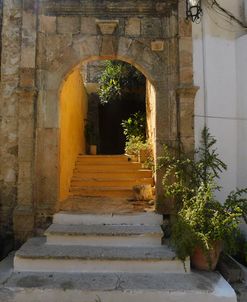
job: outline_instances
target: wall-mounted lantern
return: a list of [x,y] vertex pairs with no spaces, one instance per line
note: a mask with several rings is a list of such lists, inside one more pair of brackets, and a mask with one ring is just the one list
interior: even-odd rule
[[186,17],[187,19],[193,21],[191,22],[199,23],[201,18],[202,14],[201,0],[186,0]]

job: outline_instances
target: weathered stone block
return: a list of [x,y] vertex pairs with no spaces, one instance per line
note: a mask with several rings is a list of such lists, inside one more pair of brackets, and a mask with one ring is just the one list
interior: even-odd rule
[[157,51],[159,52],[164,50],[164,41],[162,40],[156,40],[151,42],[151,47],[152,51]]
[[56,17],[54,16],[50,16],[40,15],[39,18],[39,28],[40,32],[45,33],[55,33],[56,31]]
[[47,128],[57,128],[58,126],[58,112],[57,103],[58,105],[57,98],[59,97],[57,91],[53,90],[47,90],[46,92],[46,96],[44,101],[44,105],[43,112],[45,113],[44,116],[44,127]]
[[181,38],[179,42],[179,60],[180,70],[181,80],[184,82],[189,83],[187,82],[192,82],[193,73],[192,66],[192,39],[187,37],[185,38]]
[[192,66],[187,66],[189,67],[180,67],[179,73],[180,75],[180,80],[181,84],[192,84],[193,82],[193,71]]
[[19,119],[19,139],[20,139],[24,138],[22,137],[33,138],[33,120],[27,119]]
[[159,38],[162,37],[162,27],[161,20],[158,18],[143,18],[141,21],[141,32],[142,36],[153,37]]
[[30,10],[28,11],[32,10],[32,12],[35,8],[35,1],[31,0],[23,0],[23,9],[26,10]]
[[97,24],[99,28],[101,33],[104,35],[112,35],[115,31],[118,25],[119,21],[120,20],[97,20]]
[[21,102],[21,104],[19,106],[19,118],[24,119],[31,119],[32,121],[33,117],[33,103],[27,102]]
[[72,34],[79,33],[80,31],[81,26],[80,25],[80,17],[76,16],[58,16],[57,19],[57,32],[63,34]]
[[52,204],[55,205],[58,199],[58,173],[59,169],[58,164],[59,129],[39,129],[37,135],[38,145],[37,156],[38,160],[36,166],[36,173],[40,176],[37,179],[37,198],[38,203],[44,206]]
[[27,47],[23,46],[22,48],[21,55],[21,67],[26,68],[35,68],[35,57],[36,51],[35,47]]
[[114,56],[116,53],[116,39],[114,37],[110,36],[104,36],[102,40],[101,50],[100,55],[103,56]]
[[13,220],[13,225],[15,237],[16,244],[18,245],[22,243],[29,237],[33,235],[34,229],[34,214],[32,210],[32,209],[18,206],[14,211]]
[[180,37],[190,37],[191,39],[192,31],[192,23],[190,21],[183,19],[180,18],[179,21],[179,33]]
[[33,87],[35,82],[35,69],[33,68],[21,68],[20,71],[20,87]]
[[33,140],[31,139],[29,139],[29,143],[28,144],[28,139],[24,140],[24,141],[22,140],[20,141],[18,151],[18,159],[21,161],[31,161],[33,157]]
[[43,39],[43,41],[41,41],[43,49],[42,53],[40,55],[44,57],[43,61],[47,63],[47,67],[49,67],[50,63],[54,61],[57,57],[60,57],[63,53],[64,49],[71,45],[72,43],[72,36],[67,34],[56,35],[54,34],[50,34]]
[[20,183],[24,180],[29,180],[29,181],[31,180],[32,170],[32,164],[31,162],[27,162],[19,161],[19,167],[18,174],[19,172],[18,179],[19,183]]
[[93,35],[97,34],[97,32],[96,19],[92,17],[81,17],[81,33],[84,34],[89,35],[89,34]]
[[25,36],[25,34],[32,33],[36,33],[36,14],[33,13],[29,11],[23,11],[22,24],[22,30],[24,30],[23,35],[24,38]]
[[128,18],[126,22],[125,29],[125,34],[129,36],[139,36],[141,32],[141,19],[139,18]]
[[16,181],[17,173],[16,169],[15,169],[11,167],[7,168],[3,171],[3,180],[7,183],[15,183]]
[[18,205],[32,205],[33,193],[33,189],[32,191],[33,186],[32,182],[31,182],[27,180],[19,180],[18,183]]

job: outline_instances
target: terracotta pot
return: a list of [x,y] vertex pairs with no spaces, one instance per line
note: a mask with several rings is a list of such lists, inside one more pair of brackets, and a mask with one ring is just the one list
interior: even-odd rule
[[213,248],[210,250],[208,254],[204,254],[206,253],[199,247],[196,247],[192,256],[191,257],[191,264],[195,269],[207,271],[211,271],[215,270],[217,264],[219,259],[220,254],[222,250],[222,246],[221,242],[217,242],[213,244]]
[[96,155],[97,153],[97,145],[90,145],[90,155]]

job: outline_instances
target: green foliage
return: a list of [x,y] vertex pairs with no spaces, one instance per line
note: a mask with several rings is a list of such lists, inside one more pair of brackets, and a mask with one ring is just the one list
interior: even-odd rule
[[106,61],[105,65],[105,69],[102,74],[99,81],[100,85],[99,94],[100,100],[103,105],[111,101],[115,101],[121,97],[126,89],[129,89],[135,87],[139,87],[145,85],[145,77],[133,66],[127,63],[120,61]]
[[146,116],[145,114],[140,112],[137,112],[133,114],[127,119],[122,121],[121,125],[123,128],[123,132],[126,137],[127,142],[128,141],[132,138],[135,137],[139,139],[143,142],[145,141],[146,133]]
[[230,193],[227,198],[225,203],[223,204],[216,200],[214,195],[216,191],[222,189],[216,184],[216,180],[220,177],[220,172],[226,171],[226,166],[220,159],[215,147],[216,140],[209,133],[208,129],[204,128],[202,132],[201,146],[195,151],[194,158],[190,158],[183,154],[178,158],[174,155],[165,146],[164,155],[159,161],[159,166],[165,168],[165,172],[163,181],[165,196],[175,198],[177,211],[176,218],[172,228],[172,242],[179,257],[183,260],[188,256],[192,254],[196,246],[200,246],[207,255],[215,241],[222,241],[231,249],[236,247],[234,240],[234,233],[238,232],[238,227],[242,217],[246,222],[247,212],[247,189],[237,190]]
[[139,136],[130,136],[128,141],[126,141],[125,152],[130,155],[134,155],[138,156],[140,150],[143,150],[148,148],[148,143],[144,141],[143,142],[143,138]]

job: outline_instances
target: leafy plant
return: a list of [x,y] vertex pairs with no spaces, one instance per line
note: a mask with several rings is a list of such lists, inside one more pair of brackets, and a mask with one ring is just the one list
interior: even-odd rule
[[143,141],[143,138],[139,136],[131,136],[127,142],[126,143],[125,150],[126,154],[133,155],[139,156],[138,155],[140,150],[143,150],[148,148],[148,143]]
[[195,152],[194,157],[189,157],[182,153],[179,159],[174,155],[165,147],[165,154],[159,161],[160,167],[165,167],[165,172],[163,180],[164,190],[165,196],[174,198],[176,203],[176,218],[172,228],[172,242],[179,257],[183,260],[188,256],[193,254],[195,247],[199,246],[204,251],[205,255],[208,255],[216,241],[222,241],[231,249],[236,247],[234,240],[234,233],[238,232],[238,227],[242,217],[246,222],[247,212],[247,189],[237,189],[229,194],[224,204],[221,204],[215,197],[215,192],[221,189],[215,182],[220,177],[220,173],[224,171],[227,167],[220,159],[215,146],[216,140],[210,134],[207,128],[203,128],[201,145]]
[[133,66],[125,62],[121,61],[106,61],[105,65],[105,69],[102,74],[99,81],[100,85],[99,94],[100,100],[103,105],[109,102],[114,101],[120,98],[123,94],[125,90],[131,88],[135,87],[139,87],[145,85],[145,77]]
[[126,139],[128,142],[131,138],[136,137],[142,141],[143,142],[145,141],[146,133],[146,115],[143,113],[139,111],[131,115],[128,119],[124,120],[123,120],[121,124],[123,128],[123,132],[126,137]]

